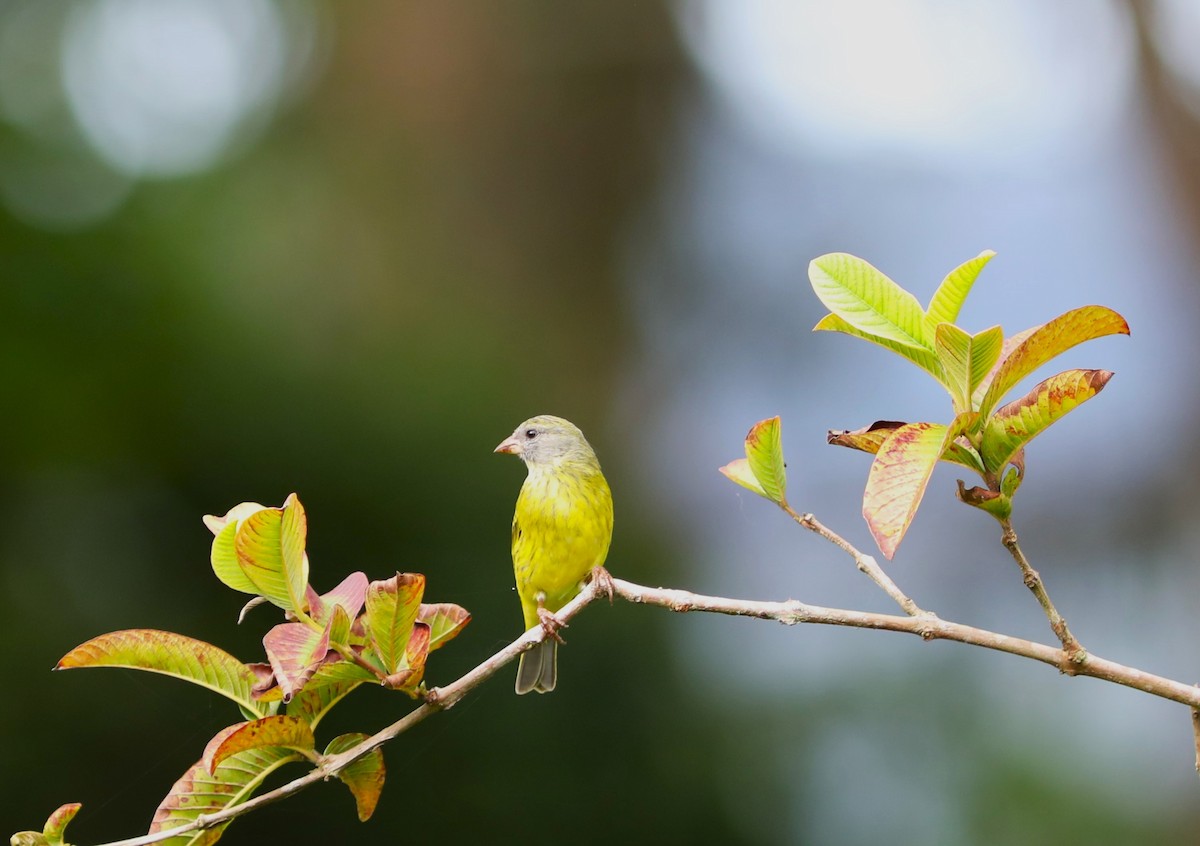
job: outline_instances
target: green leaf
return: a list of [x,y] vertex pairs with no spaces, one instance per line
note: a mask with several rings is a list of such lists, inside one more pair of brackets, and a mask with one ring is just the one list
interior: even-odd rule
[[883,442],[870,469],[863,502],[863,514],[874,538],[886,558],[891,559],[908,528],[922,499],[933,469],[946,447],[957,434],[957,428],[933,423],[920,422],[903,425],[891,432]]
[[[375,748],[350,764],[338,773],[338,778],[348,786],[355,800],[359,820],[365,822],[371,817],[377,805],[386,777],[386,769],[381,748]],[[361,733],[351,733],[338,736],[331,741],[324,752],[328,756],[342,753],[356,746],[367,739],[368,735]]]
[[979,406],[979,411],[986,417],[1004,395],[1020,381],[1038,367],[1071,348],[1087,340],[1114,334],[1129,334],[1129,328],[1123,317],[1111,309],[1093,305],[1071,310],[1032,331],[1000,363]]
[[953,324],[941,323],[936,328],[936,346],[945,377],[943,381],[953,399],[956,413],[971,411],[971,397],[976,386],[988,374],[1000,355],[1003,338],[1001,327],[994,326],[973,336]]
[[58,663],[56,669],[91,667],[126,667],[154,672],[193,682],[225,696],[255,714],[263,714],[263,708],[253,699],[252,692],[256,679],[253,671],[234,657],[213,645],[175,633],[155,630],[140,629],[114,632],[91,639],[67,653]]
[[49,846],[66,846],[67,824],[72,821],[83,805],[76,802],[59,806],[46,822],[46,826],[42,827],[42,836]]
[[1019,467],[1014,466],[1010,466],[1003,477],[1001,484],[1001,493],[1006,497],[1011,499],[1019,488],[1023,477],[1023,473]]
[[750,430],[745,439],[745,449],[749,467],[768,499],[780,504],[786,503],[786,472],[782,452],[780,418],[776,416],[756,423]]
[[[874,454],[878,452],[883,443],[892,432],[906,424],[899,421],[877,421],[869,426],[856,430],[830,430],[827,434],[827,443],[846,447]],[[983,475],[984,469],[982,461],[970,446],[961,438],[957,438],[948,444],[940,460],[960,465]]]
[[354,663],[344,660],[323,663],[300,691],[286,706],[286,714],[306,720],[314,730],[320,721],[342,698],[366,681],[379,683],[376,677]]
[[52,846],[47,838],[40,832],[26,830],[14,833],[10,839],[10,846]]
[[429,625],[430,631],[429,651],[434,651],[457,636],[471,620],[471,614],[465,609],[453,603],[439,603],[435,604],[420,604],[416,621]]
[[769,499],[766,493],[758,482],[750,468],[748,460],[744,458],[739,458],[719,468],[719,472],[734,482],[758,495]]
[[302,689],[325,659],[329,649],[331,619],[324,629],[316,629],[304,623],[284,623],[274,627],[263,637],[263,644],[276,679],[283,692],[283,701],[288,703],[298,691]]
[[232,520],[219,530],[212,544],[210,558],[212,569],[219,580],[227,586],[237,591],[257,595],[259,590],[246,574],[239,561],[235,546],[235,540],[240,523]]
[[997,360],[975,387],[972,396],[972,407],[978,410],[987,391],[1003,363],[1031,334],[1041,327],[1035,326],[1022,331],[1010,337],[1003,339],[999,356]]
[[927,348],[910,346],[859,331],[837,315],[828,314],[814,326],[813,331],[833,331],[843,333],[869,341],[901,355],[927,372],[941,383],[944,377],[937,356]]
[[955,323],[960,310],[976,279],[981,270],[996,254],[990,250],[985,250],[977,256],[956,268],[946,276],[932,297],[927,312],[930,323],[935,326],[940,323]]
[[1017,451],[1052,424],[1101,391],[1113,374],[1104,370],[1069,370],[1051,377],[1040,383],[1025,396],[998,409],[988,420],[983,431],[981,453],[986,465],[995,472],[1001,469]]
[[366,593],[366,618],[371,642],[387,673],[391,675],[404,666],[405,651],[418,615],[426,579],[422,574],[399,573],[389,580],[371,582]]
[[315,752],[315,742],[310,722],[291,716],[269,716],[225,728],[209,741],[200,760],[211,776],[215,775],[217,767],[233,755],[247,751],[268,748],[281,748],[304,753]]
[[[159,833],[194,821],[197,817],[214,813],[244,802],[251,797],[267,776],[286,763],[303,759],[298,753],[275,747],[248,750],[232,755],[216,768],[215,774],[210,774],[203,761],[197,762],[175,783],[156,811],[148,833]],[[211,829],[180,834],[160,842],[169,846],[209,846],[219,840],[228,822]]]
[[282,509],[270,508],[253,513],[240,523],[235,539],[235,547],[242,569],[260,594],[279,607],[299,613],[305,605],[308,576],[308,562],[304,552],[306,533],[306,520],[302,505],[293,493],[287,499]]
[[830,311],[861,332],[902,345],[932,350],[933,338],[923,310],[915,297],[864,260],[845,253],[830,253],[814,259],[809,265],[809,278],[816,295]]

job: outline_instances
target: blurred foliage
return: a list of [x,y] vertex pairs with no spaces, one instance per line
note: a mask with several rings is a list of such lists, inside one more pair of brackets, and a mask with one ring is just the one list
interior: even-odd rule
[[[668,4],[654,2],[341,4],[279,0],[290,38],[311,38],[309,75],[260,113],[209,170],[151,180],[119,172],[93,155],[61,103],[23,125],[6,112],[0,123],[0,379],[6,387],[0,475],[0,578],[8,610],[0,623],[15,684],[1,702],[0,831],[32,827],[68,798],[86,805],[70,836],[85,844],[144,831],[155,803],[230,717],[225,704],[186,686],[126,671],[51,675],[53,660],[97,632],[136,626],[185,631],[247,660],[261,649],[258,627],[231,628],[241,602],[208,573],[209,535],[197,517],[243,498],[275,503],[299,489],[313,517],[313,587],[326,592],[344,572],[419,571],[475,619],[428,678],[433,685],[456,677],[520,631],[507,535],[520,470],[490,455],[494,443],[530,413],[557,412],[585,426],[616,494],[613,573],[640,581],[691,586],[663,528],[655,493],[635,486],[638,427],[608,428],[635,317],[622,303],[623,240],[660,193],[688,111],[707,94],[693,81]],[[594,607],[566,633],[571,656],[554,696],[519,699],[495,683],[386,748],[389,767],[420,758],[423,777],[383,794],[372,821],[359,826],[342,785],[322,786],[242,819],[224,842],[393,842],[415,826],[465,842],[504,843],[559,836],[573,843],[773,843],[801,831],[813,842],[957,842],[930,817],[942,841],[893,827],[852,802],[861,783],[911,806],[922,783],[948,784],[968,843],[1078,842],[1124,844],[1186,841],[1198,828],[1192,803],[1095,804],[1087,782],[1057,777],[1087,763],[1017,759],[989,744],[974,690],[929,697],[947,677],[865,678],[821,691],[774,697],[729,689],[720,659],[700,681],[679,669],[666,637],[703,624],[620,605]],[[68,2],[33,0],[0,4],[0,100],[52,88]],[[1143,4],[1136,4],[1149,90],[1194,212],[1196,129],[1146,33]],[[332,714],[324,728],[332,734],[382,726],[399,716],[397,697],[370,689]],[[935,709],[945,733],[932,738],[907,732],[915,713]],[[829,732],[857,710],[869,711],[848,748]],[[29,209],[84,203],[92,205],[51,225]],[[658,295],[682,313],[698,290],[684,286]],[[807,823],[838,813],[847,827],[832,832]],[[11,20],[45,7],[54,13],[14,30]],[[822,188],[814,167],[795,183],[800,193]],[[741,280],[738,268],[723,268],[731,301]],[[780,630],[787,650],[814,642]],[[862,225],[833,215],[829,229]],[[875,642],[839,635],[863,651]]]

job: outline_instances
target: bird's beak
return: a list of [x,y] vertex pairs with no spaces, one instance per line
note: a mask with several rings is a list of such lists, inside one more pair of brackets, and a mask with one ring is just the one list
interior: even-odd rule
[[514,436],[511,436],[503,441],[494,449],[494,453],[516,454],[520,454],[520,445]]

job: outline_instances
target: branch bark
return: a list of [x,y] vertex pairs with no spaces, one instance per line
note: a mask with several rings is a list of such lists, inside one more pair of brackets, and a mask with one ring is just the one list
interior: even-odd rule
[[[1062,648],[944,620],[931,614],[900,616],[818,606],[796,601],[756,601],[704,595],[682,590],[649,587],[613,578],[614,595],[632,603],[662,607],[679,613],[704,612],[771,620],[787,625],[820,624],[910,633],[926,640],[949,640],[1032,659],[1062,670]],[[195,822],[157,833],[108,843],[102,846],[143,846],[192,831],[211,828],[296,793],[318,781],[329,780],[355,760],[410,729],[440,710],[448,709],[544,637],[540,626],[527,632],[457,680],[427,692],[425,704],[345,752],[325,758],[319,767],[280,787],[225,810],[198,818]],[[1194,712],[1200,708],[1200,688],[1085,653],[1072,673],[1115,683],[1188,706]],[[593,582],[555,616],[567,623],[597,598],[609,596],[603,586]]]

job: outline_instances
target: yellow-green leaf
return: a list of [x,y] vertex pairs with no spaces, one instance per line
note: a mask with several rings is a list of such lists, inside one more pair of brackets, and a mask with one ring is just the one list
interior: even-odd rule
[[933,339],[927,325],[925,313],[916,298],[866,261],[846,253],[830,253],[814,259],[809,265],[809,278],[816,295],[830,311],[861,332],[904,345],[932,349]]
[[316,751],[312,727],[309,722],[293,716],[273,715],[227,727],[213,737],[207,745],[202,756],[202,763],[211,775],[215,774],[217,767],[233,755],[250,750],[269,748],[282,748],[303,753]]
[[465,609],[453,603],[437,603],[435,604],[421,604],[418,611],[417,621],[428,625],[430,629],[429,651],[434,651],[457,636],[471,620],[471,614]]
[[883,442],[870,469],[863,502],[863,514],[878,545],[886,558],[891,559],[914,517],[936,463],[956,434],[956,428],[934,423],[921,422],[903,425],[891,432]]
[[940,364],[936,355],[924,347],[914,347],[860,331],[835,314],[828,314],[814,326],[813,331],[833,331],[843,333],[869,341],[901,355],[927,372],[940,382],[944,379]]
[[376,654],[383,663],[385,672],[391,674],[404,667],[405,651],[418,615],[426,578],[420,573],[398,573],[395,577],[387,580],[371,582],[366,593],[366,619],[372,645]]
[[223,695],[255,714],[263,713],[262,706],[254,700],[251,692],[257,680],[252,670],[234,657],[213,645],[172,632],[144,629],[113,632],[91,639],[67,653],[58,663],[56,669],[92,667],[125,667],[155,672],[198,684]]
[[738,458],[719,468],[720,472],[732,481],[756,494],[765,498],[769,498],[758,482],[750,468],[748,460],[744,458]]
[[1069,370],[1051,377],[1040,383],[1026,395],[998,409],[985,424],[981,446],[981,453],[986,465],[994,471],[1000,470],[1018,450],[1056,421],[1101,391],[1113,374],[1104,370]]
[[[371,817],[377,805],[386,777],[386,770],[382,750],[377,747],[354,761],[338,773],[339,779],[348,786],[355,800],[359,820],[364,822]],[[338,736],[331,741],[325,751],[326,756],[339,754],[352,748],[367,739],[368,735],[361,733],[350,733]]]
[[749,468],[768,499],[781,504],[786,502],[786,471],[782,451],[780,418],[777,416],[757,422],[750,430],[745,439],[745,449]]
[[[194,821],[197,817],[214,813],[248,800],[268,775],[286,763],[303,759],[298,753],[277,747],[248,750],[232,755],[216,768],[215,774],[210,774],[203,761],[197,762],[176,782],[156,810],[148,833],[159,833]],[[210,846],[219,840],[228,822],[210,829],[182,834],[160,841],[168,846]]]
[[975,387],[990,371],[999,356],[1003,339],[1001,327],[994,326],[973,336],[957,326],[949,323],[937,324],[935,332],[935,340],[939,359],[945,374],[944,384],[951,395],[957,413],[971,410],[971,397]]
[[956,268],[946,276],[932,297],[927,312],[930,323],[934,326],[940,323],[955,323],[962,305],[982,269],[996,254],[990,250],[986,250]]
[[303,508],[296,495],[291,494],[282,509],[270,508],[253,513],[240,523],[235,539],[235,547],[242,569],[260,594],[279,607],[296,612],[302,611],[306,602],[305,592],[308,578],[308,562],[304,552],[307,526]]
[[239,561],[235,545],[235,540],[240,521],[234,520],[225,524],[217,533],[212,544],[210,559],[212,568],[219,580],[227,586],[237,591],[257,595],[259,590],[246,574]]
[[78,813],[81,807],[81,803],[69,803],[61,806],[52,813],[45,824],[42,833],[45,843],[49,846],[65,846],[65,829]]
[[997,403],[1008,391],[1037,368],[1060,354],[1084,341],[1112,334],[1129,334],[1128,325],[1121,315],[1107,307],[1092,305],[1071,310],[1034,330],[1001,361],[979,406],[979,411],[986,418]]

